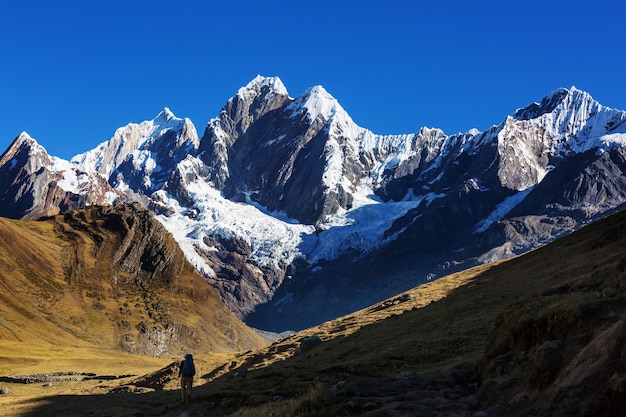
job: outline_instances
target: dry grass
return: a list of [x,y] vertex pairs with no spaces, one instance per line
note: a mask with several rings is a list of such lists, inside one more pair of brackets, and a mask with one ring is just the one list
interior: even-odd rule
[[[30,344],[0,340],[0,375],[5,376],[27,375],[60,372],[94,373],[102,376],[119,375],[140,375],[151,372],[168,364],[170,360],[128,354],[120,351],[91,348],[76,348],[57,346]],[[0,383],[10,390],[10,395],[0,396],[0,415],[12,416],[27,415],[35,412],[40,407],[45,405],[48,397],[62,397],[68,395],[84,395],[104,394],[111,388],[117,386],[122,382],[131,380],[133,378],[125,378],[121,380],[114,380],[104,384],[101,380],[52,382],[52,386],[47,386],[42,382],[30,384],[12,383]]]
[[[9,389],[9,395],[0,395],[0,416],[39,416],[45,410],[44,415],[82,416],[86,415],[103,416],[126,416],[134,414],[138,410],[148,410],[152,413],[160,413],[166,408],[179,405],[178,380],[173,379],[165,383],[161,392],[138,394],[110,394],[115,390],[125,386],[131,386],[140,376],[152,373],[182,359],[180,358],[156,358],[125,353],[117,350],[107,350],[92,348],[76,348],[26,345],[22,343],[0,341],[0,376],[12,376],[59,372],[82,372],[99,374],[100,379],[77,381],[53,381],[50,386],[42,381],[30,384],[14,383],[0,383]],[[196,358],[196,367],[199,375],[209,373],[236,355],[224,353],[220,354],[201,355]],[[196,384],[203,384],[205,380],[197,378]],[[122,376],[109,381],[108,376]]]
[[[322,417],[331,415],[339,417],[341,412],[329,397],[326,401],[328,391],[324,385],[318,383],[312,385],[308,390],[298,395],[294,398],[283,401],[274,401],[270,403],[266,403],[261,406],[256,405],[246,406],[242,407],[233,413],[228,417],[256,417],[279,416],[318,416]],[[252,398],[251,404],[255,401]]]
[[[167,336],[167,329],[176,328],[180,349],[198,352],[225,352],[256,347],[264,344],[263,340],[226,309],[217,294],[187,262],[172,238],[163,230],[162,246],[177,248],[168,252],[171,264],[176,264],[177,275],[159,280],[149,271],[130,272],[113,260],[124,237],[124,230],[114,229],[107,221],[107,217],[98,214],[98,208],[92,207],[83,210],[37,222],[0,219],[0,340],[57,346],[92,347],[146,353],[159,331]],[[144,214],[130,207],[124,214],[140,220]],[[145,227],[161,227],[155,219]],[[141,254],[137,254],[137,265]]]
[[107,350],[90,347],[76,348],[60,346],[29,344],[7,341],[0,341],[0,375],[8,375],[46,373],[58,371],[65,371],[90,372],[103,375],[132,373],[139,374],[150,372],[156,367],[161,367],[171,362],[172,358],[156,358],[139,355],[133,355],[117,350]]

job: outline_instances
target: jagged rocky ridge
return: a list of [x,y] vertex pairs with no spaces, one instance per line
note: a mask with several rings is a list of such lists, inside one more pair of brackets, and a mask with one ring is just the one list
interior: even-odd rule
[[447,135],[439,129],[423,128],[414,134],[381,136],[356,125],[336,100],[319,85],[292,99],[280,79],[258,77],[237,92],[199,138],[190,120],[177,118],[166,108],[154,120],[119,128],[110,140],[68,162],[50,156],[29,136],[21,134],[0,159],[1,216],[30,218],[92,204],[140,201],[173,233],[188,258],[217,290],[230,308],[253,325],[270,330],[299,329],[344,314],[451,271],[527,251],[621,207],[626,200],[625,165],[626,113],[600,105],[587,93],[574,88],[556,90],[540,101],[517,111],[489,130]]

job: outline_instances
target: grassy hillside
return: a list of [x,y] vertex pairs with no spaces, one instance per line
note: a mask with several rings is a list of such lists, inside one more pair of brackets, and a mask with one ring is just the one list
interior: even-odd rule
[[93,207],[37,221],[19,221],[0,218],[0,352],[3,343],[14,342],[38,346],[91,347],[168,357],[187,351],[198,352],[222,352],[254,348],[264,344],[260,338],[225,308],[218,296],[185,260],[174,240],[150,214],[138,206],[120,206],[111,208]]
[[[302,332],[265,347],[235,354],[197,356],[201,370],[192,405],[184,407],[178,402],[176,374],[170,366],[148,376],[107,383],[82,391],[70,388],[58,394],[48,392],[43,400],[17,414],[27,416],[63,414],[103,416],[148,415],[180,416],[184,410],[191,416],[440,416],[451,415],[496,416],[621,416],[626,395],[626,326],[623,317],[626,307],[626,213],[619,213],[538,250],[510,260],[478,267],[439,279],[371,307]],[[162,390],[152,391],[157,374]],[[124,389],[127,394],[102,395]],[[15,411],[15,407],[8,404],[4,410]]]

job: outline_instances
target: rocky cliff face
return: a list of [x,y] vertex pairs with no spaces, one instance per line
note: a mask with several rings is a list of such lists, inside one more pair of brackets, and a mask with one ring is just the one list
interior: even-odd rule
[[[59,216],[59,221],[52,217],[60,232],[72,234],[72,230],[79,230],[88,234],[94,240],[93,255],[96,259],[104,256],[124,272],[134,276],[138,285],[154,284],[165,286],[171,285],[175,277],[183,272],[185,261],[184,255],[176,243],[160,223],[156,222],[151,214],[136,203],[134,205],[94,206],[83,210],[67,212]],[[85,256],[77,253],[70,263],[69,281],[81,282],[80,269]],[[105,240],[111,240],[105,244]]]
[[[207,166],[215,167],[207,178],[229,198],[242,201],[254,201],[270,211],[281,211],[303,223],[312,224],[318,223],[341,208],[348,208],[351,203],[351,196],[338,181],[345,178],[329,178],[329,165],[332,161],[331,156],[337,158],[337,175],[343,177],[343,163],[354,164],[353,160],[336,155],[329,138],[335,112],[341,112],[342,116],[348,117],[336,101],[321,87],[312,88],[295,100],[289,97],[283,84],[276,78],[265,79],[258,77],[229,101],[218,117],[209,123],[202,139],[201,158]],[[362,175],[361,165],[345,174]]]
[[[2,216],[20,217],[59,212],[98,202],[138,201],[152,210],[180,244],[187,257],[219,292],[232,310],[260,326],[307,326],[319,321],[325,312],[344,313],[456,269],[526,251],[619,208],[625,203],[623,145],[626,141],[626,113],[599,105],[589,94],[576,89],[560,89],[506,118],[502,123],[482,132],[474,130],[450,136],[438,129],[424,128],[413,134],[381,136],[356,125],[336,100],[319,85],[292,99],[280,79],[257,77],[230,99],[217,117],[210,120],[200,140],[190,120],[177,118],[166,109],[153,120],[118,129],[112,139],[64,164],[42,152],[22,151],[19,158],[15,145],[4,155],[0,167],[0,187],[3,191]],[[54,183],[67,186],[71,175],[79,186],[58,195]],[[305,320],[299,312],[304,304],[311,304]],[[33,141],[24,150],[38,147]]]

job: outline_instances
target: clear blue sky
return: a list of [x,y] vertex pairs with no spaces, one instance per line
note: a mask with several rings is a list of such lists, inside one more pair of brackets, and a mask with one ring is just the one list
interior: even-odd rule
[[588,92],[604,105],[626,110],[626,3],[622,0],[592,1],[430,1],[314,1],[166,1],[25,0],[4,2],[0,14],[0,154],[21,131],[26,131],[53,155],[68,158],[110,138],[117,127],[153,118],[165,106],[181,117],[190,117],[201,135],[208,120],[217,115],[227,100],[258,74],[280,77],[294,98],[313,85],[321,84],[339,101],[357,123],[377,133],[411,133],[423,126],[438,127],[450,134],[476,127],[481,131],[502,121],[510,112],[540,99],[555,88],[575,86]]

